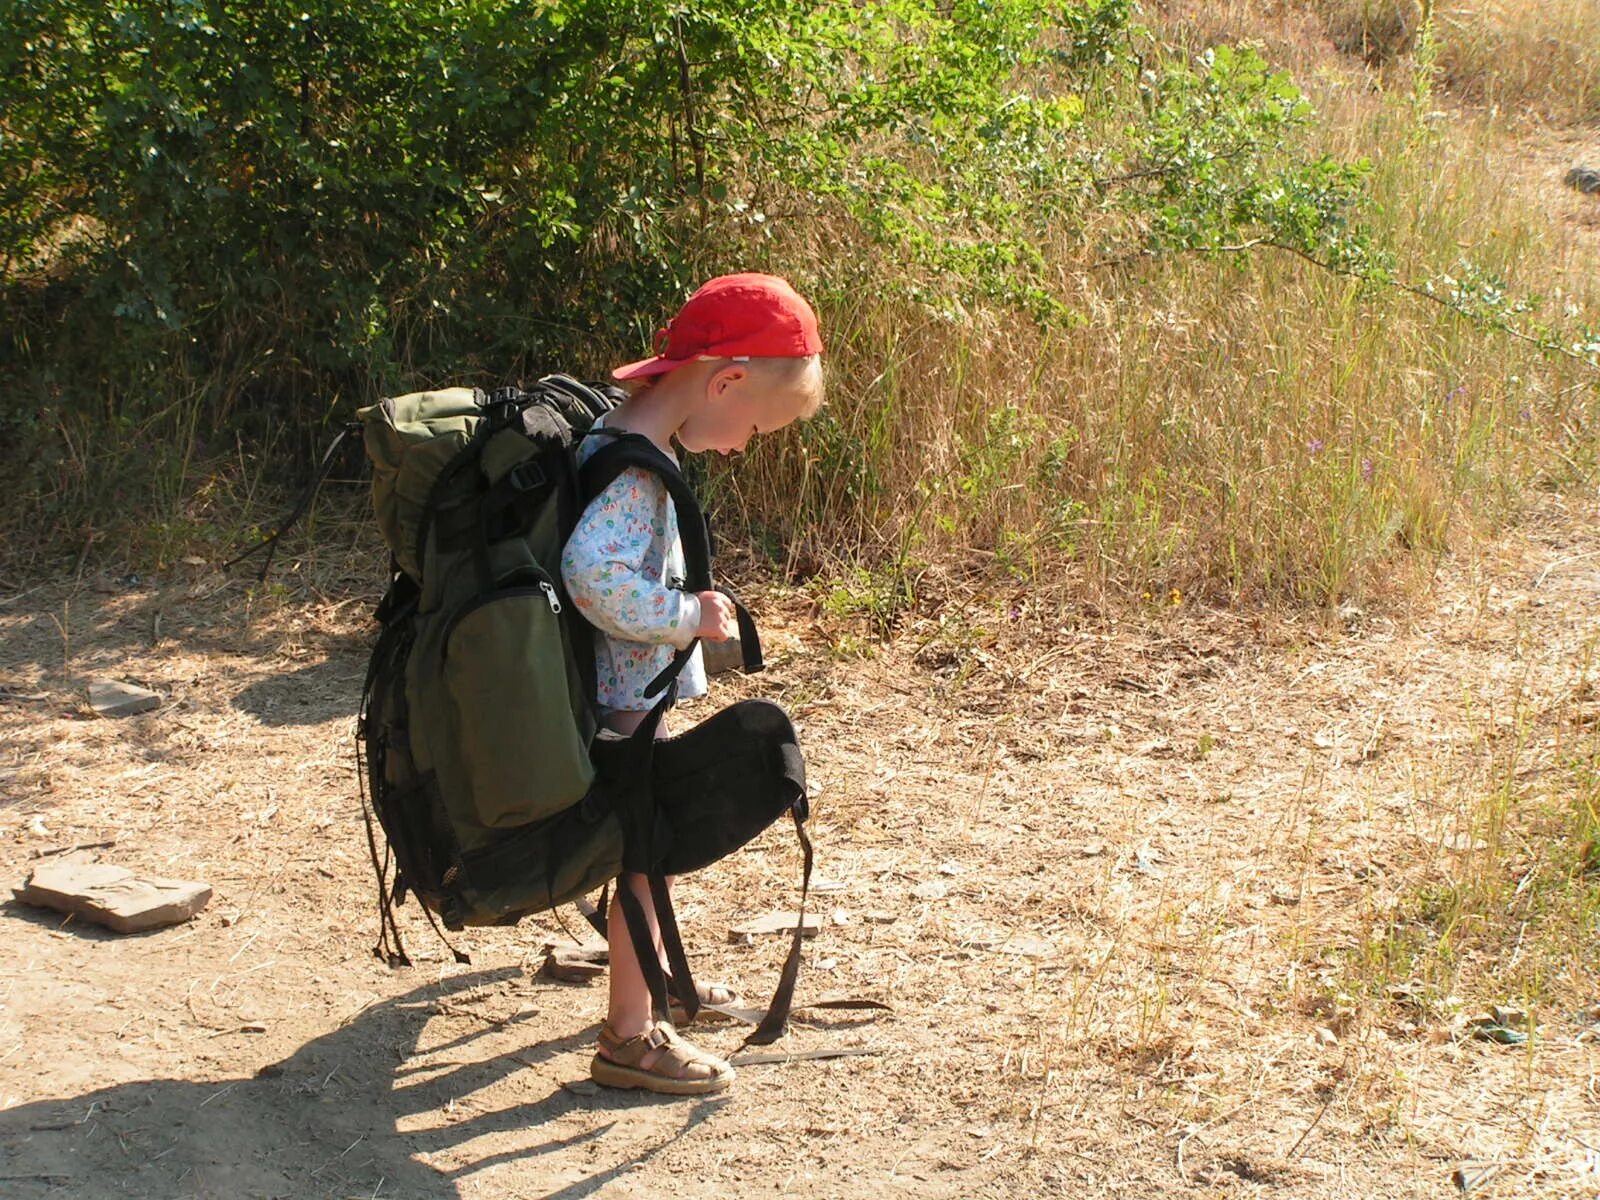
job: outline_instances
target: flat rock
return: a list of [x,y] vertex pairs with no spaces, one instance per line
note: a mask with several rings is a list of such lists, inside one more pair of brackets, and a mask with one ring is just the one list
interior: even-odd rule
[[[772,912],[731,928],[728,939],[734,944],[749,944],[757,936],[774,935],[792,932],[800,922],[800,915],[796,912]],[[802,927],[802,937],[814,937],[821,927],[822,919],[819,914],[807,912]]]
[[122,717],[150,711],[159,707],[161,703],[160,695],[154,691],[123,681],[104,679],[90,681],[88,688],[88,695],[91,708],[102,717]]
[[604,974],[609,956],[606,947],[555,946],[549,950],[543,966],[544,975],[563,982],[586,983]]
[[1026,937],[1013,937],[994,947],[996,953],[1020,957],[1045,958],[1055,956],[1056,946],[1051,942],[1043,939]]
[[39,868],[31,873],[25,885],[13,892],[18,901],[71,913],[123,933],[137,932],[187,921],[204,908],[213,894],[209,884],[137,875],[127,869],[108,864],[62,863]]

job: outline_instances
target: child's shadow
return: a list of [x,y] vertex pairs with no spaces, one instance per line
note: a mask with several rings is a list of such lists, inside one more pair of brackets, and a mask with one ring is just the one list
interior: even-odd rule
[[[405,1065],[438,1001],[456,992],[509,978],[515,970],[476,972],[429,985],[364,1010],[358,1018],[249,1076],[208,1081],[152,1080],[119,1084],[68,1098],[33,1102],[0,1112],[0,1174],[8,1200],[110,1195],[153,1198],[398,1196],[414,1200],[453,1200],[461,1195],[455,1180],[498,1163],[547,1155],[605,1136],[616,1122],[599,1119],[591,1130],[480,1158],[453,1170],[437,1170],[419,1159],[494,1133],[530,1129],[579,1108],[624,1108],[629,1099],[583,1104],[559,1086],[542,1099],[451,1121],[455,1098],[475,1094],[510,1074],[593,1041],[593,1028],[517,1055],[448,1065],[422,1079]],[[649,1145],[619,1164],[549,1193],[548,1200],[578,1200],[649,1157],[656,1147]],[[702,1106],[685,1114],[691,1126],[708,1115]],[[470,1035],[451,1044],[457,1050],[473,1039]]]

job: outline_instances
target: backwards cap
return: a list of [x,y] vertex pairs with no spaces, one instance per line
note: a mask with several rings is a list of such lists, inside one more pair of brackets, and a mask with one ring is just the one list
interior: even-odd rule
[[823,348],[815,312],[791,285],[779,277],[757,273],[742,273],[715,277],[692,294],[668,326],[655,335],[655,356],[614,369],[612,375],[620,381],[664,374],[688,362],[704,357],[743,359],[762,357],[801,358],[820,353]]

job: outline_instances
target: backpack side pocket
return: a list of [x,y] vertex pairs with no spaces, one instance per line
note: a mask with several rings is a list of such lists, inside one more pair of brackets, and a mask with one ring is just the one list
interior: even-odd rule
[[560,617],[562,606],[553,584],[541,578],[536,583],[503,588],[475,598],[452,617],[443,637],[443,679],[457,722],[450,756],[457,759],[476,819],[487,829],[507,828],[546,818],[582,800],[595,776],[588,750],[589,737],[573,707],[571,687],[572,658]]

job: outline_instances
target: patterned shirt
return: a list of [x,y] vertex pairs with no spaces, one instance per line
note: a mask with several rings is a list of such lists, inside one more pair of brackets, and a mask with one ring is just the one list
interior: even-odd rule
[[[579,611],[598,631],[595,641],[597,701],[602,708],[631,711],[649,710],[660,698],[645,698],[644,687],[670,664],[675,650],[692,642],[701,617],[697,597],[680,589],[687,570],[674,507],[662,480],[640,468],[628,468],[586,507],[562,553],[561,578]],[[678,698],[703,696],[707,689],[702,657],[698,648],[678,676]],[[584,438],[576,452],[580,464],[608,440],[599,435]]]

